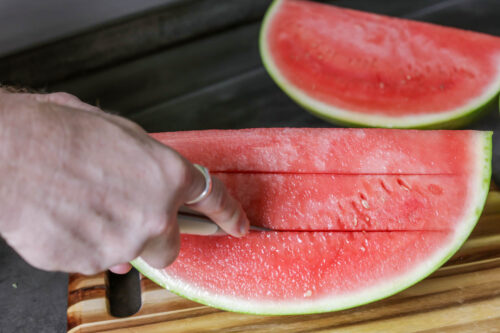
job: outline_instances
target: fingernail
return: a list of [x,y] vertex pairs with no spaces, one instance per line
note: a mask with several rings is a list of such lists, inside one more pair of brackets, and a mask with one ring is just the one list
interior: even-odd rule
[[243,235],[247,234],[249,227],[249,223],[245,216],[243,217],[240,222],[240,234]]
[[116,274],[124,274],[128,273],[131,269],[131,265],[127,263],[125,263],[121,264],[115,265],[109,268],[110,271]]

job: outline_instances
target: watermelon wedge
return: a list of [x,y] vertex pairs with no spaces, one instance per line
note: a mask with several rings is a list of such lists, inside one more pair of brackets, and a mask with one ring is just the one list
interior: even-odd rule
[[411,128],[455,128],[465,124],[477,116],[493,102],[500,89],[500,38],[484,34],[419,22],[377,15],[313,2],[294,0],[275,0],[269,9],[262,25],[260,40],[261,57],[268,72],[278,85],[295,101],[314,114],[326,120],[342,124],[366,127]]
[[489,187],[491,171],[491,133],[475,131],[434,131],[367,129],[276,129],[218,130],[153,134],[154,138],[172,147],[192,161],[206,166],[227,185],[232,194],[240,200],[253,224],[274,229],[270,232],[252,232],[244,237],[183,235],[180,253],[176,261],[165,269],[155,269],[139,258],[131,262],[139,271],[168,290],[201,303],[232,311],[260,314],[301,314],[339,310],[367,303],[389,296],[421,280],[439,267],[456,252],[474,227],[482,210]]

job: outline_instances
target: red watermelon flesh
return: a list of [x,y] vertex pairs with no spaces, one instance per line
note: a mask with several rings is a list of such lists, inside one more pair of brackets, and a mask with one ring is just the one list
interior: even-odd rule
[[[182,242],[190,245],[184,246],[178,259],[166,272],[175,279],[180,279],[223,295],[237,296],[238,298],[277,301],[294,301],[346,295],[374,286],[383,279],[389,280],[411,269],[437,251],[441,245],[450,239],[450,232],[445,231],[429,232],[393,232],[253,232],[247,237],[240,239],[229,237],[208,237],[183,235]],[[203,274],[199,272],[203,266]]]
[[204,165],[224,181],[231,193],[241,201],[252,223],[276,230],[269,232],[253,232],[240,239],[229,236],[203,236],[183,235],[179,258],[165,270],[155,270],[139,258],[132,263],[143,273],[170,290],[203,303],[235,311],[269,314],[304,313],[336,310],[369,302],[392,294],[418,281],[438,267],[455,252],[471,231],[482,209],[488,188],[490,174],[491,134],[473,131],[415,131],[336,129],[251,129],[252,130],[183,132],[153,134],[155,138],[177,150],[191,161]]
[[377,15],[308,1],[283,0],[274,2],[263,25],[261,39],[261,50],[264,63],[271,75],[284,90],[301,104],[324,117],[344,122],[386,127],[410,127],[431,125],[467,116],[493,98],[500,89],[500,38],[483,34],[425,23]]
[[[165,141],[171,146],[192,161],[206,166],[227,184],[231,192],[242,204],[254,224],[274,229],[287,230],[440,230],[452,228],[456,219],[462,212],[466,197],[466,189],[462,185],[470,171],[471,165],[456,163],[472,153],[468,137],[461,132],[429,132],[425,135],[410,131],[396,131],[388,130],[370,131],[289,129],[271,131],[265,129],[261,130],[230,132],[214,132],[219,134],[207,136],[207,132],[185,132]],[[431,219],[427,217],[437,211],[441,214]],[[165,142],[164,135],[160,134],[155,137]],[[457,205],[448,205],[450,200]]]

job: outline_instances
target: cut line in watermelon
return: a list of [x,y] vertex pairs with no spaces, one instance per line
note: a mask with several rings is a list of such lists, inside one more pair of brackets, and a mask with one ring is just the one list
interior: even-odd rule
[[154,269],[139,257],[131,263],[147,277],[174,293],[204,304],[236,312],[273,315],[315,313],[339,310],[369,303],[401,291],[429,275],[453,255],[470,234],[480,215],[488,192],[491,173],[491,133],[474,131],[434,131],[363,129],[248,129],[165,133],[153,134],[154,138],[174,148],[190,160],[217,171],[217,175],[244,207],[252,224],[277,230],[269,232],[251,232],[246,237],[181,235],[181,249],[178,259],[166,269]]
[[267,12],[262,25],[260,37],[260,51],[262,60],[269,74],[285,93],[310,112],[328,121],[346,125],[369,127],[407,128],[456,128],[468,123],[494,104],[500,88],[500,38],[484,34],[426,23],[361,12],[318,3],[298,0],[275,0]]

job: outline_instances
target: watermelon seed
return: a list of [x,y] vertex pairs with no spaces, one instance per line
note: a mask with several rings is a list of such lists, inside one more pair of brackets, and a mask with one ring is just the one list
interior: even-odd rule
[[403,189],[407,190],[407,191],[411,189],[411,188],[405,181],[400,178],[399,179],[398,177],[397,182]]
[[381,179],[380,182],[381,185],[384,190],[389,194],[392,192],[385,182],[383,182],[385,181]]
[[363,206],[364,207],[367,209],[370,208],[370,205],[368,205],[368,201],[364,200],[361,200],[361,203]]
[[430,184],[428,187],[429,192],[433,193],[431,194],[439,195],[443,193],[443,191],[441,187],[435,184]]
[[304,297],[310,297],[312,295],[312,291],[311,290],[307,290],[304,294]]
[[361,202],[363,206],[365,209],[369,209],[369,205],[367,201],[366,200],[362,200]]
[[361,199],[361,203],[362,205],[365,209],[369,209],[369,203],[368,203],[366,195],[364,193],[360,193],[359,195]]

